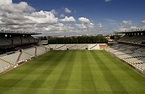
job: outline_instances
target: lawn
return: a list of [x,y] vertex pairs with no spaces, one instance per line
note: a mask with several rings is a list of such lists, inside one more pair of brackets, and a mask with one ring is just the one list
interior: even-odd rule
[[1,74],[0,77],[0,94],[144,94],[145,92],[145,76],[139,73],[134,69],[129,66],[105,51],[91,51],[85,50],[83,51],[51,51],[15,69],[5,74]]

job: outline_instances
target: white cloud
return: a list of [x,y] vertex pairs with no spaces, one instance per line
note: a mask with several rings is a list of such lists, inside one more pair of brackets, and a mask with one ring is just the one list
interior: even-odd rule
[[64,9],[65,13],[69,13],[67,14],[71,13],[71,10],[67,8]]
[[82,23],[86,23],[86,24],[90,23],[90,20],[84,17],[80,17],[78,20]]
[[42,10],[38,12],[34,12],[29,15],[30,16],[25,16],[25,18],[27,18],[33,21],[33,22],[40,23],[47,23],[51,24],[56,23],[58,22],[58,18],[55,17],[53,13],[45,11],[42,11]]
[[65,17],[65,15],[63,14],[61,14],[60,17]]
[[138,27],[136,26],[131,26],[130,29],[138,29]]
[[121,31],[127,31],[132,29],[136,27],[132,25],[132,23],[133,25],[132,20],[125,20],[121,21],[121,22],[118,28],[120,32]]
[[105,0],[105,2],[111,2],[113,0]]
[[[1,28],[4,28],[10,30],[15,30],[28,31],[26,30],[30,31],[34,31],[37,30],[39,25],[35,25],[38,24],[53,24],[58,22],[58,18],[54,16],[53,12],[54,13],[55,11],[53,10],[48,12],[46,11],[33,12],[36,10],[34,8],[30,6],[25,2],[21,2],[17,4],[15,3],[9,3],[9,7],[5,4],[6,5],[1,5],[0,8],[0,20]],[[44,27],[40,27],[38,28],[42,28]]]
[[0,19],[0,26],[3,22],[1,20],[1,16]]
[[131,20],[124,20],[124,22],[123,20],[118,28],[119,31],[123,31],[124,33],[124,31],[137,30],[142,28],[142,26],[137,26],[133,23],[132,22]]
[[122,24],[131,25],[132,23],[132,21],[130,20],[124,20],[123,19]]
[[95,27],[94,26],[94,23],[90,23],[89,26],[91,28]]
[[56,10],[54,9],[52,9],[51,12],[52,13],[55,15],[57,15],[58,14]]
[[0,5],[8,5],[12,4],[12,0],[0,0]]
[[111,19],[105,19],[106,21],[111,22],[115,22],[115,20]]
[[60,21],[65,22],[75,22],[77,20],[73,19],[75,18],[71,16],[69,17],[65,16],[65,18],[64,19],[60,19]]
[[87,29],[87,27],[83,24],[76,24],[77,28],[80,29]]
[[84,32],[88,34],[90,33],[90,34],[95,32],[99,27],[95,27],[95,24],[91,22],[90,21],[90,20],[84,17],[80,17],[78,20],[82,23],[80,24],[76,24],[77,29],[78,27],[78,32],[83,32],[84,34]]
[[15,13],[26,13],[35,11],[35,9],[27,4],[26,2],[21,2],[17,4],[13,3],[8,5],[2,5],[1,4],[0,9],[2,12]]
[[[45,30],[45,33],[49,34],[50,35],[54,34],[52,35],[59,34],[66,34],[66,35],[70,32],[74,32],[74,26],[73,28],[72,24],[68,24],[58,23],[56,24],[45,26],[42,28],[41,27],[41,31],[43,31],[43,34]],[[38,28],[36,29],[40,31],[40,28]]]
[[142,23],[145,24],[145,20],[143,20]]
[[57,32],[61,32],[65,30],[64,25],[62,24],[53,24],[55,25],[51,25],[44,27],[44,30],[47,32],[55,32],[53,33]]
[[119,31],[124,31],[122,32],[127,31],[129,30],[129,28],[121,27],[120,26]]
[[142,26],[142,29],[145,30],[145,26]]
[[124,33],[124,31],[137,30],[140,28],[136,26],[131,26],[129,27],[121,27],[120,26],[119,31],[123,31]]
[[[59,13],[54,9],[53,9],[50,11],[37,11],[32,7],[25,2],[16,3],[12,3],[12,1],[10,0],[0,0],[0,28],[6,29],[8,30],[25,31],[38,32],[47,33],[51,35],[58,34],[62,35],[62,34],[66,35],[73,34],[73,35],[77,34],[81,35],[82,34],[88,34],[96,31],[97,29],[102,27],[102,23],[97,26],[93,23],[87,18],[83,17],[78,18],[78,22],[73,16],[66,16],[63,14]],[[65,8],[65,13],[71,13],[71,10],[67,8]],[[61,19],[57,17],[58,16],[62,17]],[[61,14],[62,15],[57,15],[57,14]]]
[[99,28],[102,28],[103,27],[101,23],[97,24],[98,29]]
[[90,23],[86,24],[82,23],[80,24],[75,24],[76,27],[80,30],[86,31],[89,30],[87,31],[94,29],[94,23]]

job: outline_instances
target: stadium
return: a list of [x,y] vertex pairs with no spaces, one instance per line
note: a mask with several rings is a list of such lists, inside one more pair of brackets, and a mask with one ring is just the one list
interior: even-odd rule
[[81,94],[79,93],[86,94],[108,93],[131,94],[139,94],[145,92],[144,85],[144,80],[145,68],[144,64],[145,60],[144,55],[145,54],[144,49],[144,43],[143,39],[145,39],[144,35],[144,31],[118,32],[124,35],[118,40],[117,44],[110,45],[105,43],[96,43],[92,44],[88,43],[66,44],[51,44],[39,45],[38,42],[39,40],[32,37],[31,35],[35,35],[39,33],[9,33],[8,31],[4,31],[0,34],[1,36],[1,53],[5,53],[0,56],[0,73],[1,71],[0,80],[0,94],[18,94],[23,93],[21,94],[29,93],[27,94],[35,93],[39,93],[44,94],[49,93],[56,94],[54,93],[62,94],[66,93],[67,94]]
[[145,0],[82,0],[58,0],[0,0],[0,94],[144,94],[145,92],[145,16],[144,7]]

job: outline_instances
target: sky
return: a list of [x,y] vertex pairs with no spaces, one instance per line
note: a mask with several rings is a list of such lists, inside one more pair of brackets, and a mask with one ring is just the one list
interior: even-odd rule
[[84,35],[105,34],[110,34],[114,32],[126,31],[130,30],[145,29],[145,0],[0,0],[0,29],[16,31],[23,32],[23,31],[28,32],[35,32],[42,33],[42,35],[51,35],[49,36],[58,35],[70,36],[77,35]]

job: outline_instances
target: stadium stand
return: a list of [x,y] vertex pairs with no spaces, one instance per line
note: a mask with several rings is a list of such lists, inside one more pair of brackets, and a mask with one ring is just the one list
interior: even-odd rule
[[119,40],[118,41],[118,42],[123,43],[136,44],[141,45],[145,45],[143,42],[145,41],[145,32],[143,31],[138,31],[140,32],[137,31],[135,32],[121,32],[126,34]]
[[36,49],[37,52],[36,53],[37,56],[41,55],[47,52],[48,51],[50,50],[48,49],[44,46],[37,46]]
[[109,52],[113,54],[120,59],[136,69],[137,70],[142,73],[145,74],[145,44],[142,43],[145,38],[145,32],[143,31],[137,31],[139,32],[135,31],[137,32],[120,32],[125,34],[124,35],[121,39],[118,40],[118,44],[113,45],[106,49]]
[[107,46],[107,44],[105,43],[98,43],[96,44],[48,44],[47,48],[55,50],[87,50],[85,49],[90,50],[104,50]]
[[95,44],[54,44],[42,45],[38,45],[38,43],[39,41],[31,36],[37,34],[37,33],[20,32],[0,31],[0,54],[0,73],[2,73],[12,69],[22,64],[23,63],[27,62],[27,61],[32,59],[45,53],[52,49],[55,50],[87,50],[85,49],[92,50],[99,50],[101,47],[101,49],[105,47],[106,43],[102,44],[98,43],[99,44],[93,43]]
[[13,45],[17,45],[22,44],[20,37],[16,36],[14,36],[12,42]]
[[12,44],[10,40],[2,35],[1,37],[0,35],[0,46],[7,46]]
[[16,32],[15,33],[13,32],[1,31],[0,34],[0,54],[1,52],[0,57],[0,73],[2,73],[9,70],[14,68],[23,63],[36,57],[37,56],[41,55],[47,52],[48,50],[49,52],[49,48],[48,48],[44,46],[40,46],[36,43],[38,43],[38,40],[37,40],[30,35],[38,34],[36,33],[22,33],[24,32],[20,33]]

